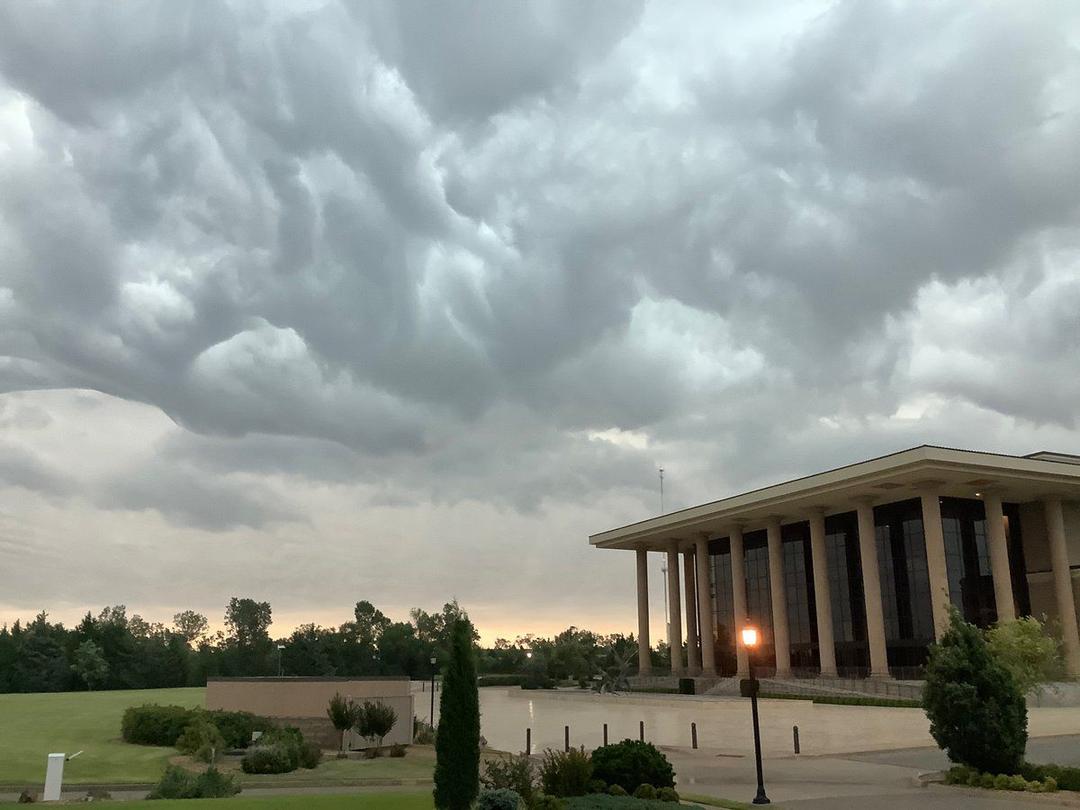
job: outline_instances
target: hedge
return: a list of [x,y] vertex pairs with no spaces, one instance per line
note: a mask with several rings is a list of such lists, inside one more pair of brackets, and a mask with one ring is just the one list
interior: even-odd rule
[[123,740],[129,743],[167,747],[174,747],[186,728],[198,721],[206,721],[215,726],[221,734],[225,747],[230,749],[243,748],[250,744],[252,733],[256,731],[268,732],[276,727],[272,721],[247,712],[232,712],[220,710],[209,711],[199,708],[191,708],[169,705],[147,704],[125,710],[121,724],[121,735]]

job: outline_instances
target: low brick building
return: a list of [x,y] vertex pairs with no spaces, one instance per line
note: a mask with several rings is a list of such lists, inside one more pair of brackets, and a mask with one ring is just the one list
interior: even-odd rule
[[[414,713],[410,679],[406,677],[240,677],[240,678],[208,678],[206,693],[206,709],[213,710],[245,711],[297,727],[309,738],[328,748],[338,748],[341,739],[326,715],[330,699],[337,693],[349,698],[358,703],[380,701],[391,706],[397,713],[397,722],[383,744],[410,743]],[[351,731],[345,738],[348,746],[359,747],[365,742]]]

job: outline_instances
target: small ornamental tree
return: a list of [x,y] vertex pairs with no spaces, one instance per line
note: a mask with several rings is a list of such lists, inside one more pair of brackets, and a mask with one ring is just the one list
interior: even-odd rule
[[103,685],[109,675],[109,666],[99,646],[93,641],[88,639],[82,642],[74,652],[74,662],[70,668],[85,682],[88,690],[93,690],[97,686]]
[[1018,619],[996,625],[986,633],[990,654],[1011,673],[1021,692],[1026,695],[1032,693],[1042,683],[1061,679],[1065,674],[1060,642],[1047,632],[1045,626],[1035,617],[1023,617]]
[[357,729],[361,736],[367,738],[373,738],[377,740],[377,748],[381,748],[383,740],[390,732],[396,723],[397,719],[396,711],[390,706],[380,701],[374,702],[366,701],[357,713]]
[[1014,774],[1019,771],[1027,743],[1027,716],[1024,698],[1012,675],[991,655],[984,637],[978,628],[964,621],[957,610],[953,609],[948,630],[939,641],[930,647],[923,698],[932,736],[951,761],[991,774]]
[[479,793],[480,733],[479,703],[474,658],[471,622],[460,618],[454,621],[451,633],[450,657],[443,674],[443,690],[440,701],[440,718],[436,738],[436,765],[434,775],[434,805],[439,810],[469,810]]
[[350,700],[337,693],[329,701],[327,714],[334,728],[340,732],[340,750],[344,752],[345,742],[345,733],[358,723],[358,707]]

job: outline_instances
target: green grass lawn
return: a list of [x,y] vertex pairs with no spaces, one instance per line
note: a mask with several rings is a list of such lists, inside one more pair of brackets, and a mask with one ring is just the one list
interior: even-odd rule
[[175,749],[128,745],[120,739],[120,722],[124,710],[130,706],[150,703],[203,706],[205,690],[201,688],[37,694],[0,694],[0,785],[40,786],[44,781],[47,754],[51,752],[73,753],[80,750],[85,752],[65,766],[65,784],[156,782],[169,757],[176,754]]
[[111,802],[93,802],[94,808],[145,808],[149,810],[305,810],[309,807],[313,810],[433,810],[433,801],[431,791],[417,793],[360,793],[324,796],[308,795],[273,797],[236,797],[223,799],[137,801]]

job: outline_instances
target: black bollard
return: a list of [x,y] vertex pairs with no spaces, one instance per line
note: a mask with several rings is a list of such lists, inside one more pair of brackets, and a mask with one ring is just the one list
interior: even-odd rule
[[604,722],[603,727],[603,743],[605,746],[608,745],[608,724]]
[[564,728],[564,750],[568,752],[570,749],[570,738],[569,727],[567,724]]
[[692,748],[697,750],[698,746],[698,741],[696,723],[692,721],[691,726]]
[[800,751],[799,729],[797,725],[793,725],[793,737],[794,753],[799,755]]
[[531,728],[526,728],[526,743],[525,752],[527,756],[531,754]]
[[639,737],[640,741],[645,741],[645,724],[642,719],[639,723]]

